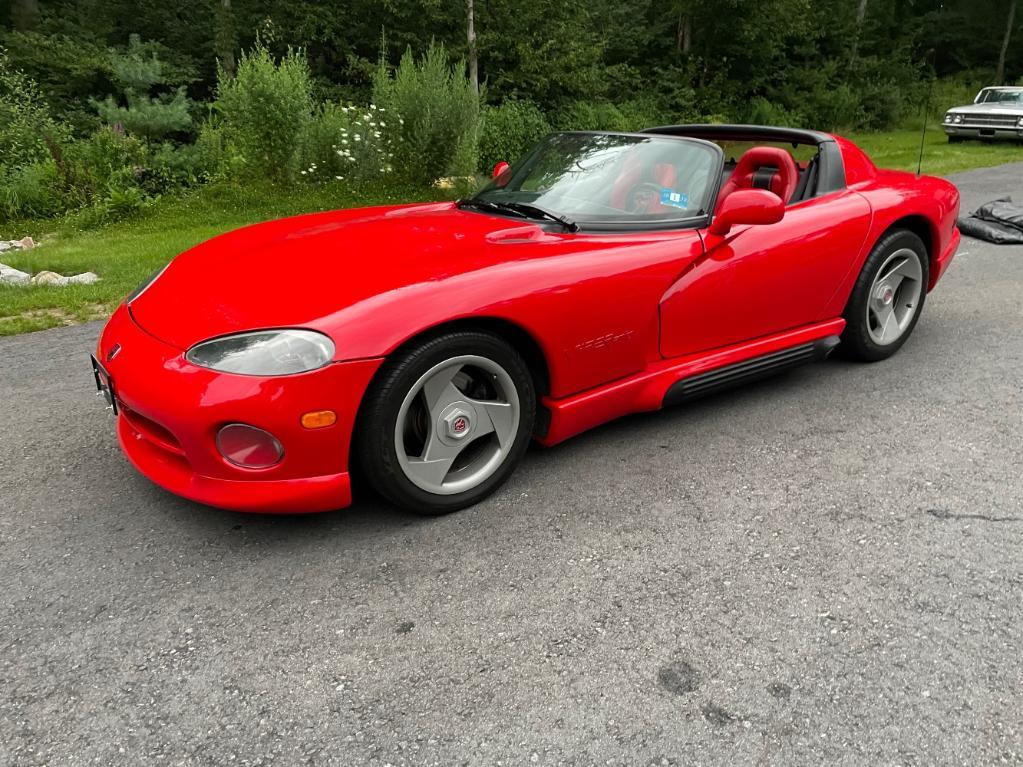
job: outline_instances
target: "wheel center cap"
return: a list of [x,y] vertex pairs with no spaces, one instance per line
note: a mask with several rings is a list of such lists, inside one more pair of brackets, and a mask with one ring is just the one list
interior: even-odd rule
[[438,430],[443,439],[449,442],[456,442],[464,439],[472,433],[475,421],[475,410],[466,402],[456,402],[445,408],[440,417],[438,425]]
[[878,298],[882,305],[888,306],[893,303],[895,291],[889,286],[883,286],[878,293]]

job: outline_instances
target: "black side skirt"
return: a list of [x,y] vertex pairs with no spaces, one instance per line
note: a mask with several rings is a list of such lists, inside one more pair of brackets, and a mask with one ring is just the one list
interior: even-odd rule
[[715,392],[767,377],[802,364],[826,358],[839,342],[839,336],[829,336],[819,340],[784,349],[686,378],[675,383],[667,390],[662,403],[664,407],[681,404]]

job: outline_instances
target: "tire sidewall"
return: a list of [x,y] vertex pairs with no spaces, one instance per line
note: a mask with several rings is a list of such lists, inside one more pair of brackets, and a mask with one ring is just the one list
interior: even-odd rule
[[[435,337],[395,355],[385,363],[371,385],[357,432],[356,447],[362,469],[376,491],[397,505],[421,514],[438,515],[458,510],[477,503],[498,488],[513,472],[528,447],[532,432],[536,408],[535,386],[528,367],[522,357],[504,340],[487,333],[471,331],[459,331]],[[474,488],[451,495],[435,494],[418,487],[406,476],[399,462],[394,437],[398,415],[406,395],[427,371],[446,360],[465,355],[475,355],[487,358],[499,365],[508,373],[518,394],[520,418],[513,444],[502,464],[493,474]]]
[[[883,236],[870,252],[855,285],[845,312],[846,327],[842,335],[842,348],[846,355],[866,361],[878,361],[894,355],[910,337],[922,313],[926,298],[929,281],[929,259],[926,247],[918,235],[906,229],[894,229]],[[898,339],[890,344],[880,345],[871,338],[867,321],[867,306],[870,299],[870,293],[879,271],[892,254],[900,249],[908,249],[915,254],[921,266],[922,282],[920,298],[910,323]]]

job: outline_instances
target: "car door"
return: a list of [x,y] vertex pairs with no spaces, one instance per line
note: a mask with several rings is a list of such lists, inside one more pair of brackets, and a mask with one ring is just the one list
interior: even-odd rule
[[861,251],[871,219],[871,207],[861,195],[846,189],[788,207],[781,223],[764,226],[736,226],[724,237],[701,230],[706,249],[704,256],[690,264],[661,299],[661,354],[668,358],[719,348],[829,319],[827,304]]

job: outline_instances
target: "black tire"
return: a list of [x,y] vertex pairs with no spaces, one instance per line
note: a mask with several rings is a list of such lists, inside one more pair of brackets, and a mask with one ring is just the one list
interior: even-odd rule
[[949,135],[948,138],[948,143],[953,144],[966,142],[966,138],[961,136]]
[[[473,505],[491,494],[510,477],[527,449],[535,422],[536,398],[534,382],[528,367],[519,353],[503,339],[489,333],[473,331],[456,331],[428,339],[401,350],[387,360],[375,377],[361,407],[353,447],[364,477],[381,496],[398,506],[421,515],[442,515]],[[516,390],[519,402],[520,419],[512,445],[499,468],[476,487],[451,495],[428,492],[412,482],[404,472],[398,457],[394,437],[397,420],[405,397],[425,374],[441,362],[464,355],[475,355],[493,361],[507,372]]]
[[[894,355],[908,339],[920,317],[925,302],[929,273],[929,259],[926,247],[918,235],[905,229],[892,229],[883,236],[870,252],[855,284],[843,315],[847,325],[841,337],[840,353],[847,358],[868,362],[880,361]],[[891,343],[879,344],[871,336],[867,315],[868,303],[875,279],[891,255],[901,250],[911,251],[919,261],[922,277],[920,294],[908,325],[898,338]]]

